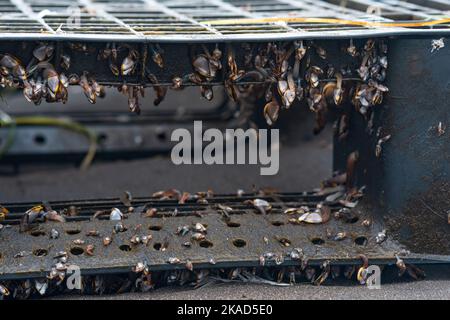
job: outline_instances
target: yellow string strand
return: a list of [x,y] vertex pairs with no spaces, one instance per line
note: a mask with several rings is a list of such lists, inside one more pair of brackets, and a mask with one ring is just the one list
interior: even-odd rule
[[319,18],[297,17],[269,17],[267,18],[253,18],[231,19],[226,19],[203,21],[200,23],[211,25],[230,25],[251,24],[274,23],[284,22],[285,23],[318,23],[333,24],[350,25],[370,27],[421,27],[432,26],[441,24],[450,23],[450,18],[445,18],[436,20],[408,22],[384,22],[362,21],[328,18]]

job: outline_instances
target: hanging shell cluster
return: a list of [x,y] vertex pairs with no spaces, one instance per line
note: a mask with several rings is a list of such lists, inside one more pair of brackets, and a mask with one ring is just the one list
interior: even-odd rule
[[[251,71],[240,70],[236,65],[232,48],[228,53],[228,76],[225,81],[225,85],[230,97],[236,100],[243,91],[244,86],[236,84],[236,81],[251,80],[267,83],[263,91],[266,102],[264,109],[264,116],[268,124],[272,125],[277,121],[280,110],[290,108],[296,99],[300,101],[305,100],[310,110],[316,114],[316,133],[320,132],[325,125],[328,108],[335,107],[340,108],[349,103],[359,112],[366,117],[371,117],[371,107],[382,103],[384,94],[388,92],[388,88],[382,84],[386,78],[387,62],[387,45],[382,41],[377,41],[369,39],[360,47],[356,47],[352,41],[342,50],[352,57],[352,63],[339,66],[335,66],[327,60],[327,51],[313,42],[297,41],[290,43],[269,43],[256,48],[256,55],[252,54],[255,48],[248,49],[244,59],[244,69],[255,69]],[[347,119],[343,118],[341,131],[345,132]]]
[[[274,265],[270,268],[257,268],[253,267],[237,268],[200,268],[189,260],[185,262],[175,258],[169,258],[171,263],[180,265],[179,269],[167,271],[150,271],[146,261],[138,262],[129,273],[94,275],[83,275],[80,280],[80,287],[72,290],[66,286],[64,280],[68,277],[66,273],[68,269],[67,252],[60,252],[55,258],[56,263],[49,275],[45,278],[6,281],[0,284],[0,299],[24,299],[44,297],[61,294],[81,294],[86,295],[118,294],[126,292],[148,292],[164,286],[187,286],[198,288],[210,284],[233,281],[247,283],[261,283],[275,285],[283,285],[301,283],[308,283],[319,286],[332,280],[352,280],[364,285],[370,275],[368,271],[369,261],[365,255],[360,255],[361,265],[346,265],[334,264],[327,260],[320,265],[310,265],[301,248],[294,248],[284,255],[268,252],[260,256],[260,266],[270,262]],[[424,271],[414,265],[405,262],[397,255],[396,267],[400,276],[407,275],[409,279],[419,280],[425,277]],[[281,266],[285,258],[295,260],[299,262],[297,266]]]
[[[155,92],[154,106],[160,104],[166,95],[169,88],[176,90],[182,89],[187,85],[199,85],[202,97],[208,100],[213,100],[213,85],[223,84],[230,98],[237,101],[251,97],[262,98],[266,100],[263,112],[268,125],[273,125],[277,120],[282,109],[289,109],[296,100],[303,101],[316,116],[316,133],[320,132],[326,124],[329,108],[347,109],[351,105],[370,122],[373,107],[382,103],[384,94],[389,90],[384,84],[388,65],[387,58],[387,46],[384,40],[370,40],[355,43],[351,40],[341,47],[341,52],[331,54],[324,48],[312,41],[275,42],[252,44],[246,43],[240,44],[239,56],[234,52],[238,45],[227,44],[210,47],[203,45],[195,45],[191,47],[191,73],[177,75],[172,74],[170,79],[161,80],[157,78],[155,70],[167,71],[165,52],[158,44],[132,45],[108,43],[102,50],[79,43],[73,43],[57,50],[54,45],[41,43],[32,52],[32,57],[26,66],[17,58],[10,54],[0,54],[0,86],[22,88],[26,99],[38,105],[44,98],[47,102],[66,102],[68,98],[68,84],[80,86],[90,103],[96,103],[96,98],[105,96],[105,88],[95,80],[92,70],[66,76],[64,71],[68,71],[71,65],[71,57],[67,52],[85,55],[94,55],[100,63],[106,62],[113,76],[120,78],[123,83],[115,86],[128,98],[128,105],[131,112],[140,113],[141,107],[140,99],[145,96],[145,86],[151,86]],[[348,110],[341,116],[340,127],[340,135],[345,136],[348,114]],[[137,83],[130,84],[125,80],[139,78]],[[334,61],[338,58],[344,58],[339,65]]]
[[[47,102],[59,102],[66,103],[68,98],[68,93],[67,89],[69,85],[79,84],[82,87],[85,94],[91,103],[95,103],[97,97],[104,97],[104,88],[96,82],[94,78],[85,72],[80,76],[73,74],[67,76],[64,72],[70,68],[71,62],[70,56],[64,53],[60,53],[57,57],[55,46],[50,44],[39,44],[32,52],[32,57],[26,66],[14,55],[6,53],[0,55],[0,87],[23,88],[23,93],[26,99],[34,104],[39,105],[43,99]],[[57,69],[64,70],[58,73]]]

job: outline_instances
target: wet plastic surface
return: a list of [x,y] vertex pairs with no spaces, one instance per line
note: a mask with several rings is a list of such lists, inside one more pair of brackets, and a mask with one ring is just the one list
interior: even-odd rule
[[[367,228],[360,224],[365,219],[370,218],[369,214],[357,213],[356,218],[348,222],[332,218],[329,222],[319,225],[304,224],[298,225],[292,224],[287,220],[300,215],[288,215],[282,212],[291,207],[309,206],[313,211],[318,203],[326,200],[326,196],[294,194],[281,194],[263,198],[274,206],[268,215],[263,215],[251,205],[244,204],[245,200],[260,198],[256,195],[234,196],[218,196],[208,200],[209,204],[201,205],[192,202],[181,205],[172,200],[136,199],[132,204],[135,210],[122,222],[127,231],[113,234],[113,227],[119,222],[106,220],[89,220],[97,210],[110,210],[113,206],[127,212],[118,200],[113,201],[50,203],[53,209],[58,211],[71,206],[77,207],[79,215],[68,219],[65,223],[48,222],[38,225],[30,231],[20,233],[17,223],[21,215],[18,211],[27,207],[27,204],[20,205],[4,204],[12,211],[5,223],[12,223],[12,227],[4,229],[1,234],[3,242],[10,244],[8,248],[2,248],[2,270],[3,276],[15,274],[22,276],[49,271],[54,263],[53,257],[62,250],[70,253],[70,262],[89,272],[105,272],[129,270],[139,262],[147,262],[150,268],[156,270],[163,269],[184,268],[184,262],[188,259],[196,265],[209,265],[212,258],[217,263],[211,267],[221,267],[240,265],[259,265],[259,256],[269,253],[286,257],[293,248],[301,248],[305,257],[310,263],[319,263],[324,260],[331,260],[337,263],[360,263],[359,254],[363,253],[371,259],[392,260],[400,248],[394,242],[386,241],[380,245],[375,243],[376,233],[380,231],[378,225]],[[183,236],[175,234],[178,227],[187,226],[192,227],[196,223],[201,223],[207,227],[206,239],[199,241],[192,240],[193,230]],[[152,239],[147,246],[141,244],[135,245],[130,242],[132,235],[152,235]],[[234,208],[228,219],[224,219],[223,214],[215,207],[220,203]],[[149,218],[141,217],[140,211],[146,212],[143,203],[148,208],[157,208],[158,216]],[[329,239],[328,232],[334,237],[339,232],[346,232],[348,236],[341,241]],[[87,255],[85,251],[88,244],[95,245],[94,256]],[[102,241],[105,236],[110,236],[114,240],[108,247],[103,246]],[[57,230],[60,236],[58,239],[49,239],[51,229]],[[168,260],[175,257],[181,260],[180,265],[169,265]],[[330,201],[329,206],[336,212],[341,206]],[[92,230],[99,231],[99,236],[95,237],[85,235]],[[298,264],[299,262],[285,258],[286,265]],[[193,243],[188,249],[182,245],[187,241]],[[85,243],[78,245],[73,242],[81,238]],[[20,251],[25,253],[23,257],[15,257]],[[275,263],[268,259],[267,264]],[[289,242],[287,246],[281,242]]]

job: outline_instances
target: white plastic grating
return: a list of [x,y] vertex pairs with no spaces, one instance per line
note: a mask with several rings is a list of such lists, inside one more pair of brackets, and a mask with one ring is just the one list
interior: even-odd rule
[[[332,23],[277,22],[233,23],[208,24],[207,21],[229,19],[293,18],[298,17],[326,18],[359,21],[395,22],[428,21],[450,17],[450,0],[408,0],[404,1],[392,0],[257,0],[138,0],[124,1],[102,0],[80,0],[76,2],[67,0],[0,0],[0,39],[54,39],[91,40],[170,41],[190,42],[195,41],[264,40],[307,38],[374,36],[379,35],[416,33],[450,33],[450,23],[415,28],[399,27],[378,27],[351,25]],[[69,23],[79,19],[80,25]]]

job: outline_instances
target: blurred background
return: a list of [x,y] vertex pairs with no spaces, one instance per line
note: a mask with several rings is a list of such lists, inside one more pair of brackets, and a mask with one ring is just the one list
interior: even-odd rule
[[[260,176],[260,165],[174,165],[170,159],[171,133],[176,128],[192,128],[194,120],[203,120],[203,127],[232,128],[242,125],[242,107],[230,102],[221,88],[214,88],[214,99],[210,102],[201,97],[197,88],[187,88],[181,91],[169,91],[164,101],[157,107],[153,106],[153,90],[146,90],[146,96],[142,101],[142,114],[138,116],[128,112],[127,98],[112,88],[106,89],[106,97],[90,105],[79,87],[70,87],[68,104],[42,102],[38,107],[26,101],[21,92],[1,91],[0,109],[4,118],[16,119],[17,125],[0,128],[0,202],[88,199],[118,197],[126,190],[137,196],[149,196],[155,191],[173,188],[190,192],[211,189],[216,193],[234,193],[239,189],[250,191],[254,188],[269,187],[284,191],[310,190],[320,185],[320,181],[332,174],[332,126],[317,136],[313,135],[314,118],[305,105],[297,103],[288,110],[281,113],[276,125],[280,130],[280,170],[276,176]],[[80,166],[92,143],[87,132],[94,133],[98,144],[93,161],[86,170],[80,170]],[[266,127],[261,110],[257,110],[252,121],[262,128]],[[61,127],[60,122],[53,123],[51,119],[75,125]]]

